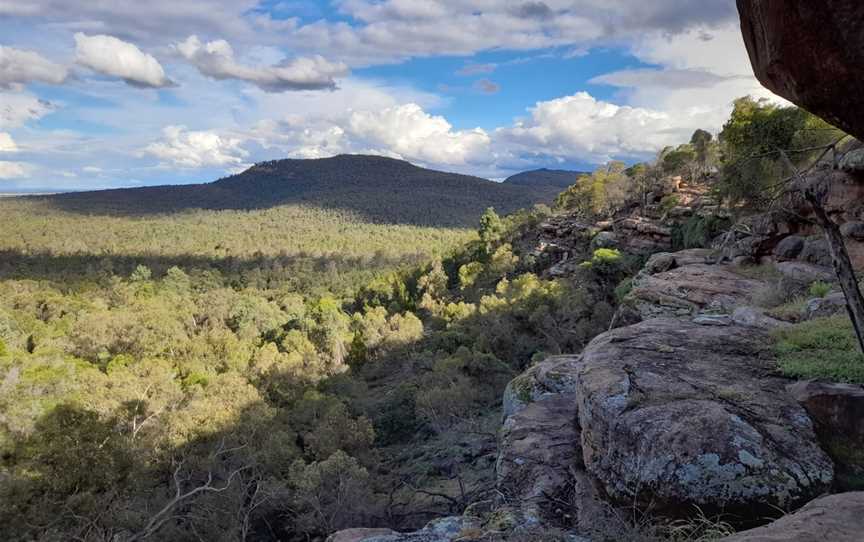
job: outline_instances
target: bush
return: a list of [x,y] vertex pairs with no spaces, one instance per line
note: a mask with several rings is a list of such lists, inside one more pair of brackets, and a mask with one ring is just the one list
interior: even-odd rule
[[615,289],[614,292],[615,297],[618,303],[623,302],[624,298],[629,294],[632,289],[633,285],[633,277],[629,277],[622,280]]
[[809,292],[811,296],[821,298],[825,297],[832,289],[832,287],[830,284],[820,281],[815,281],[810,285]]
[[617,249],[599,248],[594,251],[591,260],[583,262],[580,266],[585,269],[590,269],[595,271],[601,275],[612,275],[619,271],[622,263],[622,255]]
[[661,213],[665,215],[665,214],[675,207],[679,205],[680,199],[677,194],[670,194],[663,197],[660,202],[660,209]]
[[714,238],[730,227],[730,220],[712,215],[708,216],[696,216],[690,217],[687,221],[680,225],[673,226],[672,237],[673,250],[679,250],[693,248],[708,248]]
[[783,373],[789,376],[802,379],[820,378],[849,383],[864,383],[864,356],[860,353],[851,322],[846,314],[832,317],[817,319],[775,332],[775,350],[778,356],[778,363]]

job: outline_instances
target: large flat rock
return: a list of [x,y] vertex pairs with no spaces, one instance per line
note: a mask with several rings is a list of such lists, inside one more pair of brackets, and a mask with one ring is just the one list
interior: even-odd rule
[[730,314],[738,306],[746,305],[754,292],[766,285],[763,281],[747,278],[737,273],[734,266],[693,263],[654,274],[642,274],[634,282],[633,288],[624,302],[643,319],[658,317],[686,316],[705,311]]
[[766,526],[738,533],[732,536],[724,538],[720,542],[860,542],[864,537],[864,492],[852,492],[828,496],[812,501],[796,512],[783,517]]
[[587,345],[577,372],[576,389],[584,461],[587,471],[603,485],[608,495],[615,501],[651,503],[652,507],[680,513],[691,512],[693,507],[739,509],[775,506],[787,508],[819,496],[833,481],[833,464],[818,444],[813,425],[805,410],[785,391],[786,380],[769,376],[773,366],[766,350],[769,340],[762,330],[735,325],[707,326],[680,319],[654,319],[603,334]]

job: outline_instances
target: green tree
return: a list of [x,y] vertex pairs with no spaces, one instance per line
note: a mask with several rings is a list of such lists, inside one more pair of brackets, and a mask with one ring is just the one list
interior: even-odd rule
[[[822,120],[797,107],[779,106],[764,99],[756,100],[748,96],[735,100],[732,114],[720,133],[722,167],[722,177],[719,187],[722,196],[729,198],[734,203],[743,202],[759,207],[766,203],[766,198],[775,192],[776,184],[783,176],[785,168],[780,159],[779,150],[795,150],[826,144],[837,139],[840,133]],[[803,163],[812,158],[813,153],[793,153],[789,154],[796,163]]]

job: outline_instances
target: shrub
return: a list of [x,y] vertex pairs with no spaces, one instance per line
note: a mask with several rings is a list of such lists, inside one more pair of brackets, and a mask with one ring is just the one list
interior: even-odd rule
[[670,194],[663,197],[660,202],[660,209],[661,213],[665,215],[665,214],[675,207],[679,205],[680,199],[677,194]]
[[809,292],[811,296],[821,298],[825,297],[831,290],[833,288],[830,284],[820,281],[815,281],[810,285]]
[[632,289],[633,285],[633,277],[629,277],[622,280],[616,287],[614,291],[614,294],[617,301],[619,303],[623,302],[624,298],[629,294]]
[[672,237],[672,242],[674,250],[679,250],[691,248],[706,248],[710,246],[711,241],[730,226],[730,221],[725,218],[718,217],[714,215],[707,216],[692,216],[687,221],[680,225],[673,226]]
[[622,255],[617,249],[599,248],[594,251],[591,260],[583,262],[580,266],[585,269],[591,269],[602,275],[611,275],[618,271],[622,263]]

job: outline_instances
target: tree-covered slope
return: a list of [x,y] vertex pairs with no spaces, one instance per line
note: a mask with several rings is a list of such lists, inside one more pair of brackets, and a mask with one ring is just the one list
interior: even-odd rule
[[355,213],[367,221],[438,226],[474,226],[480,213],[489,206],[505,213],[553,199],[559,190],[551,186],[520,186],[498,183],[476,177],[425,169],[400,160],[376,156],[340,155],[330,158],[309,160],[289,159],[260,163],[241,173],[207,184],[135,188],[53,195],[47,200],[65,210],[88,213],[112,213],[145,214],[172,212],[188,209],[258,209],[293,203]]
[[529,187],[555,187],[561,189],[566,188],[574,184],[579,177],[588,173],[579,171],[548,169],[543,168],[522,172],[508,177],[503,183],[509,185]]

